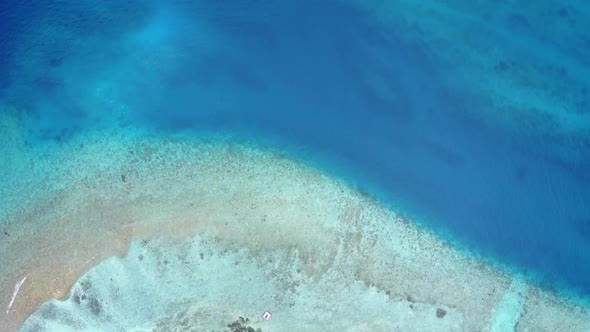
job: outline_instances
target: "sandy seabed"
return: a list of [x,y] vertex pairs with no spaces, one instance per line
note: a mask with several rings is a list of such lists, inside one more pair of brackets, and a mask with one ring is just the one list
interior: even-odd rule
[[[0,258],[0,325],[3,331],[175,331],[223,331],[240,316],[249,318],[251,326],[269,331],[590,331],[590,313],[587,307],[538,288],[524,280],[470,257],[408,220],[344,184],[275,151],[225,142],[191,141],[181,137],[164,138],[147,134],[124,135],[119,132],[96,132],[80,136],[60,148],[40,154],[21,140],[20,120],[7,111],[0,120],[4,161],[2,179],[8,185],[2,190]],[[272,311],[272,320],[265,321],[260,317],[265,310]],[[24,279],[18,293],[14,296],[15,286]]]

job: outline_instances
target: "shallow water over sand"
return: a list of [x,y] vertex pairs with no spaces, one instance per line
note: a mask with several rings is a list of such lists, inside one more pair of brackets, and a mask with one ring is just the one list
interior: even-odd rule
[[[580,330],[587,327],[588,311],[572,302],[565,302],[521,280],[453,249],[429,231],[418,228],[402,216],[379,206],[374,200],[276,151],[234,144],[193,142],[181,137],[164,140],[153,136],[100,135],[78,142],[43,160],[28,161],[38,167],[56,168],[42,189],[31,194],[52,193],[50,198],[36,195],[29,211],[14,214],[9,229],[11,242],[3,242],[3,268],[1,305],[6,308],[12,286],[23,274],[27,276],[9,313],[3,316],[3,325],[13,328],[49,296],[65,299],[45,302],[28,318],[22,330],[73,331],[166,331],[185,326],[219,330],[241,317],[248,317],[252,326],[267,331],[331,331],[335,328],[353,331],[370,331],[390,329],[448,331],[479,330],[501,331],[493,326],[504,324],[542,330]],[[264,321],[260,316],[267,310],[273,312],[272,320]]]
[[[343,329],[404,329],[430,329],[553,330],[552,322],[565,321],[568,330],[578,330],[586,311],[568,308],[590,294],[590,136],[588,38],[590,11],[585,2],[520,4],[462,1],[372,1],[339,0],[313,1],[126,1],[105,1],[82,5],[77,1],[0,3],[0,262],[3,267],[0,302],[6,309],[4,318],[12,328],[48,297],[69,298],[66,302],[48,302],[27,322],[29,330],[42,318],[58,330],[84,323],[90,329],[124,314],[141,329],[171,329],[174,313],[187,309],[182,319],[200,321],[213,312],[197,303],[210,286],[184,291],[188,302],[179,305],[174,291],[152,293],[161,307],[115,314],[117,300],[101,287],[125,289],[124,280],[115,278],[111,286],[97,280],[117,268],[142,283],[165,284],[190,271],[200,258],[190,254],[179,264],[178,251],[209,250],[225,268],[245,268],[256,285],[292,283],[287,294],[256,286],[247,297],[219,279],[214,287],[231,289],[237,296],[231,314],[265,299],[280,313],[269,322],[250,321],[274,329],[325,330],[338,319]],[[326,280],[366,300],[358,315],[337,306],[347,299],[326,297]],[[103,314],[92,316],[69,293],[70,286],[82,287],[81,274],[93,279],[92,307]],[[419,319],[379,319],[371,326],[371,312],[388,315],[381,309],[404,318],[415,314]],[[222,329],[223,321],[206,320],[210,329]],[[193,270],[196,276],[222,277],[206,270]],[[299,325],[287,317],[306,312]],[[132,259],[144,249],[145,265]],[[457,295],[439,288],[442,279]],[[104,325],[103,329],[131,329],[127,326]],[[161,258],[157,252],[174,253],[175,258]],[[238,257],[249,264],[230,265]],[[309,305],[309,297],[327,300]],[[324,307],[335,308],[331,319]],[[165,270],[180,273],[155,275]]]

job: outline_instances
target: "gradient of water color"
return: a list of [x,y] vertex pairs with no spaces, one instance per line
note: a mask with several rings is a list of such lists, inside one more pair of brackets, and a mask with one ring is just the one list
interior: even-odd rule
[[[343,178],[384,202],[485,258],[534,275],[542,285],[573,290],[584,297],[590,295],[590,119],[589,101],[590,7],[583,2],[573,2],[565,6],[543,1],[528,6],[464,1],[431,2],[385,1],[368,4],[358,1],[237,1],[130,1],[124,2],[35,1],[3,2],[0,6],[0,97],[4,104],[19,108],[28,120],[27,140],[41,155],[88,131],[115,128],[125,131],[150,129],[164,136],[181,130],[202,138],[221,134],[283,148],[329,173]],[[11,164],[1,166],[9,175]]]

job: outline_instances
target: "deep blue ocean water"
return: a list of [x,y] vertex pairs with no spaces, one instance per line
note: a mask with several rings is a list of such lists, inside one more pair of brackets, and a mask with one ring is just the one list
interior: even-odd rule
[[[590,295],[590,134],[572,137],[540,129],[525,121],[510,126],[494,125],[494,114],[472,85],[460,77],[465,63],[451,61],[445,50],[418,37],[420,32],[404,30],[377,18],[355,1],[267,1],[263,0],[150,2],[146,1],[4,1],[0,3],[0,99],[19,108],[31,119],[27,134],[31,144],[40,147],[58,145],[87,130],[102,126],[117,126],[125,130],[149,127],[164,134],[181,130],[200,136],[217,132],[290,150],[296,155],[351,183],[458,242],[462,246],[514,268],[532,272],[547,286],[572,288],[584,295]],[[496,29],[511,31],[512,38],[520,38],[514,29],[536,29],[528,26],[525,12],[501,22],[480,21],[482,26],[505,22]],[[529,62],[559,61],[532,51]],[[490,47],[507,47],[495,40],[489,40]],[[587,81],[577,88],[588,89]]]

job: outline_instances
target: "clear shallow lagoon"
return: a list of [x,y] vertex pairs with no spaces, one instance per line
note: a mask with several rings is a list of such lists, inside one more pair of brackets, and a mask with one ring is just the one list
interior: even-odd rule
[[[0,95],[5,113],[18,114],[24,124],[18,128],[29,157],[41,159],[84,141],[89,134],[149,132],[165,141],[179,131],[188,138],[244,142],[282,151],[377,198],[383,204],[452,241],[461,248],[535,278],[542,286],[590,297],[590,80],[590,8],[582,2],[563,7],[539,2],[532,6],[460,1],[435,2],[383,1],[368,5],[360,1],[181,1],[164,3],[145,1],[81,3],[77,1],[0,3],[0,53]],[[22,192],[22,174],[44,174],[24,172],[15,151],[1,165],[6,196]],[[3,226],[9,230],[12,209],[23,209],[17,196],[0,206],[7,211]]]

